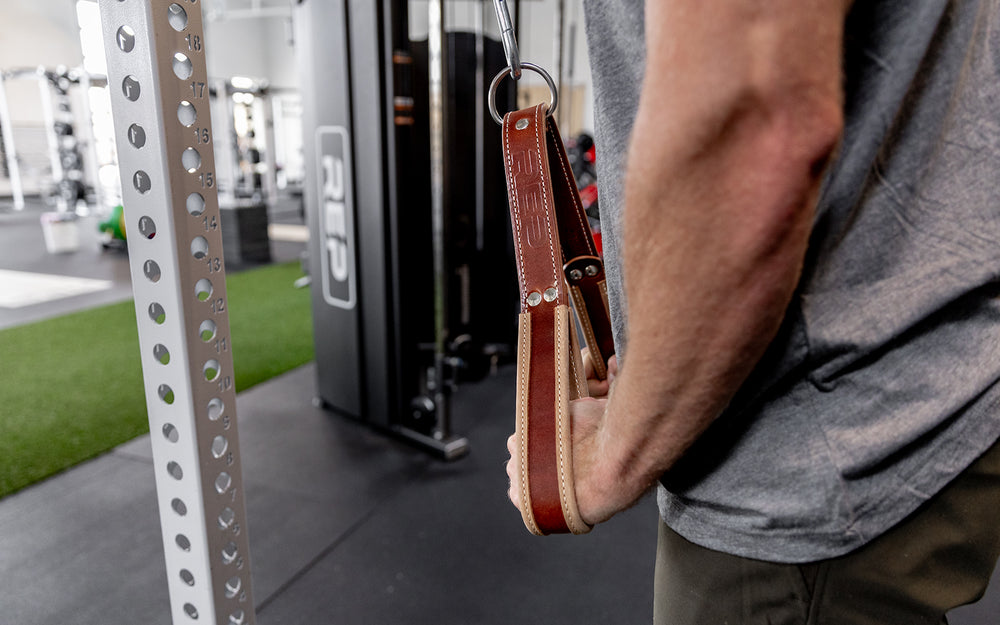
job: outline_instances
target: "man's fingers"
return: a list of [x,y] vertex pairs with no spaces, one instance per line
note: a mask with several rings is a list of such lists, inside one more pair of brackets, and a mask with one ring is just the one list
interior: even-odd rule
[[607,376],[605,380],[601,380],[597,379],[593,364],[593,360],[589,348],[583,347],[581,352],[585,377],[587,381],[589,396],[599,398],[607,396],[610,390],[610,384],[614,379],[618,372],[617,358],[613,355],[609,360],[607,364]]
[[519,508],[518,496],[519,494],[519,486],[516,481],[516,474],[513,461],[509,461],[506,468],[509,480],[508,497],[515,506]]
[[599,380],[589,377],[587,378],[588,392],[590,397],[603,397],[607,395],[609,391],[609,380]]
[[618,368],[617,355],[612,355],[608,362],[607,368],[608,374],[608,381],[610,382],[614,380],[618,373]]
[[595,378],[595,373],[592,358],[588,347],[582,347],[581,352],[582,360],[585,378],[589,380]]
[[515,435],[511,435],[507,441],[507,449],[510,454],[510,458],[506,464],[506,470],[509,480],[508,496],[514,506],[520,509],[519,492],[520,490],[518,476],[518,465],[517,443]]
[[[585,378],[589,381],[596,380],[596,376],[593,358],[588,347],[581,348],[581,353]],[[618,364],[616,355],[612,355],[606,364],[607,377],[606,381],[609,383],[618,375]],[[602,395],[608,393],[606,388],[603,393],[599,393]],[[591,396],[595,396],[592,388]]]

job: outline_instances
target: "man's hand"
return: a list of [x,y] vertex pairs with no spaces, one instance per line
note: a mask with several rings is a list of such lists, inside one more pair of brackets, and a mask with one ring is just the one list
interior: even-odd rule
[[[611,483],[605,476],[607,464],[602,462],[602,436],[609,399],[584,398],[569,403],[572,422],[572,457],[577,501],[581,517],[585,523],[591,525],[605,521],[618,512],[626,508],[646,490],[647,484],[624,485]],[[508,495],[514,506],[521,510],[519,449],[516,435],[511,435],[506,443],[511,457],[506,466],[510,484]]]
[[[596,377],[592,357],[588,348],[584,347],[581,351],[584,370],[590,397],[571,402],[570,407],[572,426],[574,469],[577,486],[577,497],[582,517],[589,525],[610,518],[614,511],[608,513],[606,504],[594,489],[581,488],[581,476],[592,472],[597,460],[594,450],[596,446],[597,432],[603,420],[610,389],[618,372],[617,357],[613,355],[607,362],[607,378],[601,381]],[[506,468],[510,483],[508,495],[514,506],[521,510],[520,493],[520,458],[516,435],[511,435],[506,444],[511,457],[507,463]],[[589,514],[590,508],[585,506],[593,506],[593,512]]]
[[596,377],[593,359],[587,346],[581,350],[585,376],[587,381],[589,396],[593,398],[606,398],[609,393],[611,385],[618,372],[617,358],[615,354],[607,361],[607,376],[605,380],[600,380]]

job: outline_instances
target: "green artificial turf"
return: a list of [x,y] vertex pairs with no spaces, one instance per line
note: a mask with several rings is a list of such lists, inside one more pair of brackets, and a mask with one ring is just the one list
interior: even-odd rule
[[[134,303],[129,301],[0,331],[0,497],[99,454],[148,431],[140,364]],[[295,289],[292,282],[302,274],[298,263],[287,263],[229,275],[227,281],[236,391],[245,389],[314,359],[309,289]]]

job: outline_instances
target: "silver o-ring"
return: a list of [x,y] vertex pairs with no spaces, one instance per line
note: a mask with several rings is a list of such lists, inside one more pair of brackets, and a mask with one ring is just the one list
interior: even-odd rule
[[[545,81],[550,91],[550,101],[547,115],[551,116],[557,108],[558,102],[558,94],[556,86],[550,75],[542,68],[532,63],[522,62],[520,67],[533,71],[541,76]],[[497,123],[502,125],[503,119],[497,110],[495,101],[497,88],[501,80],[512,72],[509,66],[499,72],[493,79],[489,88],[488,103],[489,110],[492,117]]]

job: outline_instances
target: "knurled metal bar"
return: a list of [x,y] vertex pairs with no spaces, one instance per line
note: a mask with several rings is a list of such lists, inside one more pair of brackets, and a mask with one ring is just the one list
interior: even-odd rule
[[233,383],[233,365],[209,101],[200,0],[100,0],[100,5],[119,160],[133,287],[173,624],[245,625],[255,623]]

